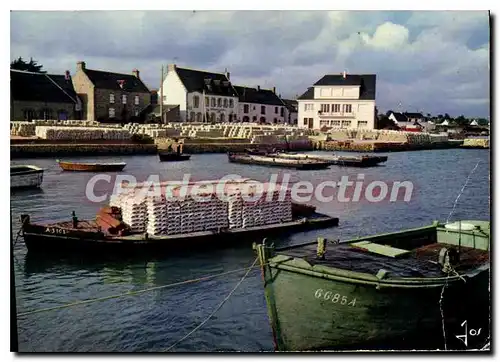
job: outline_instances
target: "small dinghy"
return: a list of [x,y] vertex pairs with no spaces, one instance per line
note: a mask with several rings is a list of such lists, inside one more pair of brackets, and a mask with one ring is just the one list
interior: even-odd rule
[[125,167],[127,163],[87,163],[67,162],[56,160],[61,168],[65,171],[91,172],[103,172],[122,171]]
[[43,181],[43,176],[44,170],[36,166],[32,165],[10,165],[10,186],[11,190],[21,189],[38,188],[40,187]]

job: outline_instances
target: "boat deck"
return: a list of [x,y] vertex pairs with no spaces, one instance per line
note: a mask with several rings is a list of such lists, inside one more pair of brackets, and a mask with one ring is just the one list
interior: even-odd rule
[[49,224],[46,225],[46,227],[55,227],[72,231],[98,232],[99,232],[99,227],[96,221],[94,220],[79,220],[78,223],[76,230],[73,226],[72,221],[66,221]]
[[[439,253],[442,248],[449,245],[437,243],[433,243],[413,250],[409,253],[395,258],[372,253],[361,249],[356,248],[348,244],[343,244],[335,245],[327,244],[325,257],[324,261],[316,257],[317,244],[312,244],[301,247],[279,251],[278,254],[290,256],[297,258],[302,258],[312,265],[322,265],[342,269],[346,269],[357,272],[375,274],[381,269],[387,270],[392,276],[403,277],[443,277],[447,275],[442,272],[442,268],[438,263]],[[489,261],[489,255],[488,251],[465,247],[460,247],[460,261],[458,265],[453,268],[458,272],[470,270]]]

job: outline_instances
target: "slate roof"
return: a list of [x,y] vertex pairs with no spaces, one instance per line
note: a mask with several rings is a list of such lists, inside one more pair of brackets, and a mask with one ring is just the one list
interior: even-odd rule
[[298,110],[298,104],[297,100],[282,99],[283,102],[288,109],[293,112],[297,112]]
[[[316,86],[360,86],[360,92],[359,99],[366,100],[375,100],[376,94],[376,74],[346,74],[345,79],[342,74],[330,74],[324,76],[313,85]],[[314,94],[313,87],[310,87],[305,93],[297,99],[314,99]]]
[[43,73],[38,73],[14,70],[11,69],[10,73],[11,83],[10,81],[11,97],[13,100],[24,101],[35,101],[57,103],[77,103],[78,99],[71,80],[66,80],[64,75],[54,75]]
[[198,92],[207,94],[208,95],[233,96],[237,96],[237,93],[229,80],[225,74],[202,71],[184,68],[176,67],[176,71],[181,81],[189,92]]
[[408,122],[408,119],[405,114],[398,112],[391,112],[394,116],[395,117],[397,122],[400,123]]
[[307,91],[297,98],[299,100],[305,100],[314,99],[314,87],[309,87]]
[[[142,81],[142,80],[131,74],[126,74],[114,73],[105,71],[95,70],[85,68],[84,71],[96,88],[106,89],[111,90],[117,90],[129,92],[142,93],[149,93],[150,91]],[[123,88],[120,87],[120,82],[123,81]]]
[[239,97],[239,102],[260,104],[280,106],[284,106],[283,102],[272,90],[264,89],[259,90],[255,88],[246,87],[242,86],[234,86],[235,90],[236,90]]
[[406,117],[411,118],[424,118],[423,114],[421,113],[412,113],[406,112],[404,113]]

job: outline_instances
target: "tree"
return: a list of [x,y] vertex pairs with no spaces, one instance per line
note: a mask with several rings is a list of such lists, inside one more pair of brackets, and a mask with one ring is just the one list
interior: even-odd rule
[[463,126],[468,125],[469,121],[463,116],[465,115],[461,115],[455,119],[455,123],[458,125]]
[[39,65],[36,60],[35,62],[31,57],[29,62],[26,61],[21,58],[23,57],[19,57],[19,58],[11,62],[10,67],[12,69],[24,71],[27,71],[39,73],[46,73],[46,72],[42,70],[43,66],[44,65]]
[[432,118],[431,114],[430,113],[426,113],[428,114],[426,115],[428,119]]
[[452,118],[450,116],[447,112],[446,114],[445,112],[444,119],[448,119],[448,120]]
[[398,129],[397,125],[390,119],[385,115],[381,115],[378,119],[377,121],[376,128],[379,129]]

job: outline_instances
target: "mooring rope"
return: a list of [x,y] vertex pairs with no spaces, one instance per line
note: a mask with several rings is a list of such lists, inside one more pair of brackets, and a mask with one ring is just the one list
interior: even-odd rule
[[226,275],[237,273],[245,270],[248,272],[244,275],[246,277],[251,269],[256,268],[255,264],[257,260],[257,258],[252,265],[253,266],[228,271],[217,274],[210,275],[193,279],[191,279],[173,283],[166,285],[153,287],[135,291],[131,291],[121,294],[108,296],[97,298],[78,301],[58,306],[39,309],[29,311],[17,314],[18,318],[39,313],[63,309],[76,306],[89,304],[123,297],[136,295],[182,285],[204,281]]
[[478,166],[481,161],[478,161],[474,168],[472,170],[467,177],[465,182],[454,203],[451,211],[447,219],[446,220],[446,224],[448,223],[455,210],[456,207],[459,199],[460,197],[463,193],[470,179],[470,178]]
[[209,321],[222,307],[225,303],[232,295],[238,288],[248,275],[250,271],[254,268],[258,258],[256,258],[251,266],[247,268],[247,271],[235,286],[229,293],[215,309],[210,315],[192,330],[183,337],[178,340],[167,348],[164,352],[168,352],[169,351],[178,344],[183,341],[199,329]]
[[447,342],[446,335],[445,322],[444,313],[442,304],[444,299],[444,293],[445,289],[447,286],[448,282],[448,278],[447,277],[445,284],[442,289],[439,301],[439,305],[442,321],[442,329],[444,341],[444,349],[446,352],[447,348]]

